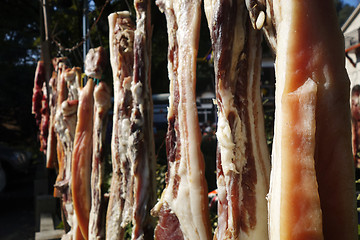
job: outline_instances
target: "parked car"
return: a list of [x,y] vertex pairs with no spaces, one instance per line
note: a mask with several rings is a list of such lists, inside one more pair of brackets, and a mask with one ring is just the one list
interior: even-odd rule
[[159,129],[166,129],[167,127],[167,118],[169,102],[169,93],[162,93],[160,94],[154,94],[152,95],[153,103],[153,119],[154,129],[155,131]]

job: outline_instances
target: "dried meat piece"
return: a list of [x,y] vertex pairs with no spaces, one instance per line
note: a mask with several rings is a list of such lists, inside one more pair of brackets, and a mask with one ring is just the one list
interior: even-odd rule
[[82,234],[85,239],[88,239],[88,233],[89,217],[91,205],[91,189],[90,185],[91,171],[93,135],[93,122],[94,100],[93,96],[94,84],[91,78],[87,82],[85,87],[80,91],[79,100],[79,105],[77,115],[77,122],[72,156],[71,175],[71,188],[73,204],[77,220]]
[[55,122],[56,104],[57,100],[56,102],[57,92],[56,94],[57,75],[56,71],[54,71],[49,81],[49,112],[50,110],[49,122],[48,137],[47,141],[46,160],[46,167],[49,168],[58,168],[57,164],[56,149],[57,143],[55,129]]
[[130,157],[131,153],[129,139],[131,132],[131,117],[132,101],[131,84],[133,72],[134,53],[133,49],[134,33],[135,26],[130,17],[129,12],[118,12],[109,15],[109,34],[110,60],[113,72],[114,90],[114,98],[113,127],[111,145],[112,169],[113,169],[106,220],[106,237],[110,239],[123,239],[126,227],[131,221],[133,210],[133,180],[132,165]]
[[[168,50],[168,68],[170,83],[170,92],[168,116],[168,130],[166,140],[168,163],[167,183],[161,198],[152,211],[154,215],[159,216],[160,220],[155,230],[155,239],[168,239],[168,236],[173,236],[175,230],[177,239],[211,239],[211,230],[209,219],[207,192],[207,186],[205,178],[204,160],[200,149],[201,135],[198,120],[195,97],[196,75],[196,59],[199,40],[201,1],[194,0],[190,1],[176,0],[160,0],[155,2],[166,15],[169,45]],[[172,219],[168,223],[166,219]]]
[[218,141],[217,168],[218,204],[218,225],[215,235],[215,239],[268,239],[267,224],[267,210],[266,195],[269,189],[270,160],[265,137],[262,104],[260,93],[261,51],[261,36],[259,31],[252,28],[244,0],[206,0],[205,7],[212,41],[214,56],[214,64],[216,84],[216,102],[218,106],[218,128],[216,133]]
[[134,73],[131,85],[131,89],[133,102],[132,104],[131,123],[130,145],[131,151],[131,161],[133,165],[134,183],[133,187],[134,195],[134,201],[132,222],[133,226],[132,239],[152,239],[155,223],[154,219],[150,214],[150,209],[154,206],[156,199],[155,170],[155,152],[153,132],[153,111],[151,87],[151,36],[152,32],[151,23],[151,5],[149,0],[135,0],[134,4],[136,12],[136,29],[134,33]]
[[32,102],[32,112],[35,116],[36,123],[39,128],[39,133],[38,135],[40,143],[40,150],[46,154],[47,148],[48,129],[49,125],[49,112],[48,99],[48,95],[46,87],[46,82],[44,62],[42,61],[38,61],[36,70],[35,74],[33,91]]
[[108,111],[111,106],[111,93],[109,88],[103,81],[97,86],[95,87],[94,94],[94,118],[93,141],[92,167],[91,174],[91,206],[89,220],[89,239],[104,239],[105,235],[105,221],[106,205],[102,188],[104,176],[104,148],[108,118]]
[[356,239],[356,227],[357,223],[354,181],[354,168],[352,159],[349,96],[349,79],[344,64],[344,46],[343,37],[337,22],[336,14],[333,3],[329,1],[292,0],[290,1],[274,0],[271,5],[273,14],[271,21],[274,25],[277,40],[276,51],[276,71],[275,128],[269,198],[269,230],[271,239]]

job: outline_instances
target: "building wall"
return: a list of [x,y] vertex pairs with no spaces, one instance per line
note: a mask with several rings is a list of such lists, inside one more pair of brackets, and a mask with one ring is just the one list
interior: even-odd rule
[[[350,45],[355,45],[359,43],[359,33],[358,29],[360,28],[360,22],[359,5],[354,11],[354,12],[350,17],[348,21],[352,21],[350,22],[345,23],[345,29],[343,29],[344,36],[347,47],[349,47],[349,45],[347,41],[352,38],[355,41]],[[345,66],[347,70],[351,83],[351,88],[356,85],[360,83],[360,52],[358,48],[357,53],[358,51],[358,55],[357,57],[356,52],[357,51],[353,50],[347,53],[349,57],[353,60],[356,65],[355,64],[355,68],[347,58],[345,60]]]

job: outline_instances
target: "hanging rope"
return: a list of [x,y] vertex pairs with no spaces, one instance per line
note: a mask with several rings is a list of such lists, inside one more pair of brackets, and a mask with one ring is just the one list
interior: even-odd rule
[[71,52],[75,50],[84,44],[85,41],[89,38],[91,30],[94,28],[100,19],[102,15],[105,8],[110,1],[111,0],[106,0],[106,1],[101,10],[98,17],[97,18],[90,28],[85,38],[84,38],[78,43],[72,47],[70,48],[66,48],[58,41],[53,37],[52,36],[52,41],[58,46],[59,50],[64,51]]

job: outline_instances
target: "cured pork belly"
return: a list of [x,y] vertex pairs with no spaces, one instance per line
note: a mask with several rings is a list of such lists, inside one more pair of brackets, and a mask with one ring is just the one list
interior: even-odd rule
[[131,84],[133,72],[134,53],[133,49],[134,31],[135,27],[130,17],[129,12],[118,12],[109,15],[109,36],[110,58],[113,73],[114,87],[114,99],[113,126],[111,146],[112,164],[113,173],[111,182],[106,220],[106,239],[123,239],[125,229],[126,225],[130,222],[133,210],[133,184],[132,165],[130,157],[131,153],[129,139],[131,131],[131,115],[132,103]]
[[56,187],[55,196],[61,197],[62,208],[66,222],[72,229],[63,237],[66,238],[76,237],[77,220],[75,216],[73,204],[71,187],[72,183],[72,175],[71,171],[72,165],[72,157],[75,131],[77,120],[78,98],[78,93],[80,86],[81,71],[80,68],[71,68],[73,69],[66,68],[65,64],[60,62],[57,71],[56,96],[55,117],[54,127],[57,137],[58,165],[59,169],[57,178],[54,186]]
[[108,111],[111,106],[111,93],[109,87],[104,82],[100,82],[100,84],[94,88],[94,118],[93,141],[92,167],[91,174],[91,206],[89,220],[89,239],[104,239],[105,235],[105,202],[102,189],[102,185],[104,176],[104,151],[103,147],[105,142],[107,121],[108,117]]
[[[60,188],[64,189],[64,186],[68,186],[70,181],[71,175],[71,162],[75,132],[76,125],[77,119],[78,97],[78,93],[80,86],[81,71],[80,68],[66,69],[63,64],[63,68],[59,76],[59,81],[58,85],[60,88],[58,99],[58,103],[56,115],[56,124],[55,126],[62,145],[65,152],[65,157],[63,160],[62,168],[58,170],[61,177],[57,182],[56,186]],[[66,100],[63,100],[65,91],[67,96]]]
[[63,71],[60,68],[60,63],[64,62],[67,58],[55,58],[52,60],[54,69],[52,76],[49,81],[49,91],[48,95],[49,101],[49,109],[50,113],[49,120],[49,126],[47,143],[46,160],[46,168],[54,168],[58,171],[57,154],[57,136],[55,130],[55,117],[57,109],[58,97],[57,87],[59,76],[58,71]]
[[[66,144],[67,140],[67,136],[65,132],[66,130],[66,126],[62,116],[62,112],[61,107],[62,103],[67,99],[68,91],[63,73],[66,68],[65,64],[61,63],[60,62],[58,71],[57,88],[56,110],[55,117],[55,123],[54,125],[57,138],[57,143],[58,175],[55,183],[55,187],[58,187],[60,191],[62,184],[59,184],[65,179],[65,170],[64,163],[66,160],[66,155],[69,151],[68,150],[70,146],[69,144]],[[55,191],[55,195],[59,197],[61,195]]]
[[205,9],[209,25],[213,47],[216,82],[216,100],[218,107],[218,128],[216,133],[218,141],[217,168],[218,204],[218,225],[214,239],[268,239],[267,222],[267,208],[266,195],[269,189],[270,160],[265,137],[262,103],[260,95],[261,49],[261,32],[253,29],[245,4],[244,0],[205,0]]
[[273,24],[276,34],[276,89],[275,132],[274,136],[270,190],[268,197],[269,203],[269,223],[270,239],[356,239],[357,224],[354,183],[354,170],[352,158],[349,97],[349,79],[344,64],[344,46],[343,37],[337,22],[335,9],[332,1],[290,0],[275,0],[265,7],[273,9],[265,11],[273,13],[267,24]]
[[211,229],[209,221],[207,190],[207,186],[205,178],[204,160],[200,149],[201,135],[199,127],[195,97],[196,75],[196,60],[199,36],[201,1],[160,0],[156,2],[161,11],[165,13],[167,24],[169,45],[168,50],[168,68],[170,83],[170,93],[168,115],[168,130],[166,138],[166,142],[168,161],[167,183],[160,200],[152,210],[153,215],[158,216],[159,220],[155,230],[155,238],[159,240],[164,239],[211,239]]
[[90,185],[91,171],[93,135],[93,121],[94,101],[93,97],[94,87],[94,82],[90,78],[83,89],[81,89],[79,96],[79,103],[77,115],[77,122],[72,156],[71,175],[71,185],[73,204],[78,224],[82,234],[85,239],[88,239],[88,235],[89,217],[91,205],[91,189]]
[[132,239],[153,239],[153,220],[149,213],[155,201],[155,161],[152,119],[152,107],[150,83],[151,32],[150,19],[150,1],[134,1],[137,18],[136,31],[128,12],[113,13],[109,16],[110,34],[110,56],[114,79],[114,111],[112,145],[112,152],[113,172],[107,218],[106,236],[110,239],[123,239],[125,227],[131,222],[133,226]]
[[153,239],[155,220],[149,213],[156,201],[155,168],[155,151],[153,129],[153,111],[151,87],[151,36],[152,32],[151,27],[151,0],[135,0],[134,3],[136,14],[136,29],[134,33],[134,72],[131,90],[133,99],[131,117],[131,126],[130,143],[132,168],[134,180],[133,192],[134,196],[133,217],[132,222],[133,226],[132,239]]

